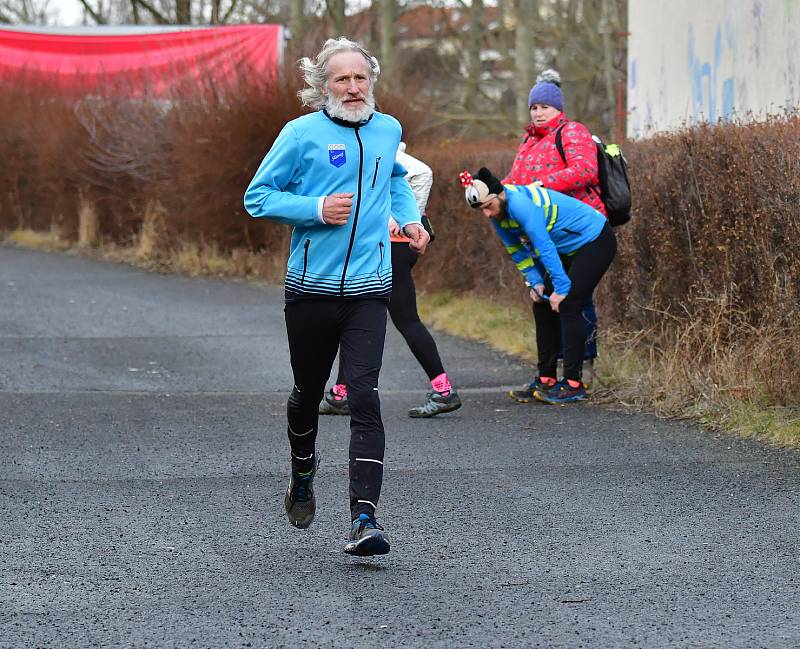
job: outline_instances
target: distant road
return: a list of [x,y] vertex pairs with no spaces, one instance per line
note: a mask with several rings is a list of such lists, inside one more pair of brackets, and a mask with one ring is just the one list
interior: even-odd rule
[[281,506],[288,465],[284,410],[291,379],[282,310],[282,289],[235,282],[156,275],[114,264],[0,246],[0,647],[588,647],[800,647],[800,454],[706,432],[694,426],[580,405],[565,407],[513,404],[499,387],[530,381],[533,370],[468,342],[437,334],[445,365],[463,393],[463,409],[433,420],[409,420],[405,411],[423,400],[427,381],[398,334],[390,327],[381,384],[387,436],[386,477],[379,517],[391,534],[394,549],[387,557],[357,560],[341,552],[347,525],[347,419],[333,417],[322,421],[320,442],[323,464],[317,482],[320,512],[310,531],[291,529]]

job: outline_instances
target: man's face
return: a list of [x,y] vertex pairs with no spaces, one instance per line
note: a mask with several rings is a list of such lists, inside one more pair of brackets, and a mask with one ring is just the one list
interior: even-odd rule
[[374,107],[374,100],[372,96],[368,65],[363,55],[358,52],[340,52],[329,59],[327,66],[328,78],[325,88],[325,92],[328,98],[327,105],[328,112],[336,117],[357,123],[369,117]]
[[505,205],[500,196],[496,196],[486,203],[480,208],[484,215],[488,218],[496,219],[501,217],[504,211]]

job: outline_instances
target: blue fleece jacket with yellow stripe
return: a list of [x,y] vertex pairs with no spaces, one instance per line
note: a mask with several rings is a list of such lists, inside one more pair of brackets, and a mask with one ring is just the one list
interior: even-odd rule
[[606,218],[593,208],[578,200],[557,192],[532,185],[526,186],[504,185],[507,203],[506,215],[491,221],[511,257],[530,285],[543,284],[545,274],[549,274],[555,291],[562,295],[568,294],[571,287],[571,282],[562,265],[560,255],[570,255],[586,244],[596,239],[606,224]]

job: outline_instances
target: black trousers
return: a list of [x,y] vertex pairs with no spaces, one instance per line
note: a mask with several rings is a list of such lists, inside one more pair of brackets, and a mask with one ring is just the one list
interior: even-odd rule
[[[555,377],[559,350],[563,342],[564,378],[580,381],[582,373],[582,365],[586,344],[586,329],[582,310],[615,256],[617,247],[616,238],[610,225],[606,224],[598,237],[593,241],[586,244],[573,254],[561,256],[562,264],[572,283],[570,291],[559,307],[559,313],[553,312],[548,302],[534,303],[533,310],[536,326],[536,336],[538,352],[538,369],[540,376]],[[553,289],[549,277],[545,283],[545,291],[549,294]]]
[[[417,311],[416,292],[412,274],[412,270],[419,257],[406,242],[391,242],[392,264],[392,291],[388,311],[392,322],[404,338],[413,355],[431,380],[443,373],[444,369],[436,344],[432,336],[420,319]],[[340,362],[337,383],[348,385]]]
[[341,365],[348,388],[348,399],[351,413],[349,462],[351,515],[355,518],[362,513],[374,515],[382,485],[385,436],[380,410],[378,379],[381,367],[385,336],[387,305],[383,299],[356,299],[347,301],[317,300],[301,300],[285,304],[285,315],[291,361],[295,384],[287,404],[288,434],[291,449],[293,470],[308,470],[313,465],[318,425],[318,409],[337,351],[341,347]]

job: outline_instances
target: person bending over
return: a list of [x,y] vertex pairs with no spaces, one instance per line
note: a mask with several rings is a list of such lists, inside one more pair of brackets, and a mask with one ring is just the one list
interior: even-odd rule
[[[526,186],[504,185],[484,166],[474,177],[468,172],[462,172],[460,177],[468,204],[489,218],[494,229],[529,285],[535,319],[538,356],[538,376],[533,383],[533,397],[540,401],[555,404],[584,400],[587,394],[581,379],[585,340],[581,310],[615,257],[617,244],[612,228],[601,213],[580,201],[534,184]],[[556,376],[558,352],[563,341],[564,359],[563,377],[559,381]]]

